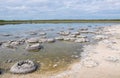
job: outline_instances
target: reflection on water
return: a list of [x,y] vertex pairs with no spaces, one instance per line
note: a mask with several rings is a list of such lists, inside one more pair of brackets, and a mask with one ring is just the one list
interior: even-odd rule
[[[84,43],[78,43],[61,41],[57,41],[54,43],[42,43],[43,49],[42,49],[38,52],[29,52],[25,50],[25,46],[27,45],[22,45],[18,47],[20,48],[14,49],[4,48],[0,47],[0,68],[2,68],[6,70],[8,70],[12,64],[13,65],[16,62],[20,60],[24,60],[29,59],[34,61],[40,64],[40,69],[37,71],[41,73],[42,72],[50,71],[55,70],[53,71],[57,70],[57,71],[61,70],[77,60],[78,59],[80,58],[80,53],[82,52],[82,48],[84,44],[85,45]],[[29,35],[28,32],[34,31],[39,32],[43,31],[47,33],[46,37],[53,37],[58,36],[57,32],[59,31],[68,30],[69,27],[73,27],[75,29],[70,31],[73,32],[79,30],[77,29],[84,28],[89,28],[87,29],[92,30],[97,26],[104,26],[113,25],[111,24],[99,24],[93,23],[95,24],[87,23],[74,23],[70,24],[26,24],[12,25],[0,26],[0,34],[3,34],[8,33],[13,35],[6,37],[0,35],[0,41],[3,41],[16,39],[23,38],[37,37],[40,35]],[[6,60],[10,60],[8,59],[12,59],[13,62],[11,63],[5,63]],[[17,38],[15,38],[15,36],[20,36]]]

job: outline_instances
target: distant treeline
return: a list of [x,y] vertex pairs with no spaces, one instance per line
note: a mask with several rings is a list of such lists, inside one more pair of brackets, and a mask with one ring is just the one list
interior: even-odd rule
[[67,19],[69,20],[65,19],[67,20],[0,20],[0,24],[2,25],[7,24],[27,24],[32,23],[30,24],[35,23],[120,23],[120,19],[104,19],[90,20],[83,20],[85,19],[81,20],[76,19],[78,20],[73,20]]

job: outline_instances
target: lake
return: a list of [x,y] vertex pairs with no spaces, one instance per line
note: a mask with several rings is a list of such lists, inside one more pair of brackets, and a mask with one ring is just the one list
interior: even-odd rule
[[[89,37],[87,38],[91,40],[90,42],[83,43],[79,43],[64,41],[55,41],[55,43],[42,43],[40,44],[44,47],[39,51],[37,52],[30,52],[25,50],[26,44],[22,45],[21,45],[15,49],[7,48],[3,48],[5,47],[0,46],[0,68],[1,68],[6,72],[8,72],[9,68],[16,62],[20,60],[24,60],[29,59],[34,61],[38,63],[40,66],[36,73],[41,73],[49,71],[57,72],[58,71],[66,69],[69,65],[75,62],[80,61],[81,53],[82,51],[83,53],[83,46],[88,44],[93,43],[91,37],[91,36],[95,34],[87,33],[89,34],[81,34]],[[38,33],[41,32],[45,32],[48,34],[44,35],[48,38],[54,38],[58,36],[59,36],[58,32],[63,31],[69,31],[72,33],[78,31],[79,29],[86,28],[91,31],[96,31],[96,28],[100,27],[109,26],[117,24],[118,23],[65,23],[51,24],[47,23],[49,24],[25,24],[7,25],[1,25],[0,28],[0,42],[4,42],[4,43],[11,40],[27,39],[35,37],[40,37],[40,35],[38,34],[32,35],[29,33],[34,32]],[[11,63],[5,62],[9,60],[13,60],[12,61]],[[67,30],[70,28],[75,28],[72,30]],[[9,34],[9,36],[2,36],[6,34]]]

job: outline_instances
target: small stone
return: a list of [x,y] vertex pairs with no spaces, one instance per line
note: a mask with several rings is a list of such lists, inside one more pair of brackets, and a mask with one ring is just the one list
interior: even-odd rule
[[78,38],[80,39],[76,39],[75,42],[78,43],[88,42],[89,40],[85,38]]
[[75,29],[71,27],[69,28],[67,29],[69,30],[73,30]]
[[119,62],[120,59],[117,57],[110,56],[105,59],[105,60],[109,62]]
[[10,59],[5,62],[6,63],[12,63],[12,59]]
[[102,35],[95,35],[97,36],[93,37],[96,41],[97,40],[108,39],[108,36]]
[[53,68],[55,68],[59,65],[57,64],[55,64],[54,63]]
[[96,61],[91,59],[86,59],[82,61],[82,65],[86,67],[91,68],[98,66],[100,64]]
[[88,28],[82,28],[78,30],[83,31],[87,30],[86,31],[89,29]]

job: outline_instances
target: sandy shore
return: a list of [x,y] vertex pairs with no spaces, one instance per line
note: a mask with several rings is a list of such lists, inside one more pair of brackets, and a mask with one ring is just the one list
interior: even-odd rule
[[53,75],[54,74],[46,76],[45,76],[38,74],[33,74],[35,73],[25,75],[21,75],[7,74],[2,75],[1,78],[120,78],[120,25],[115,25],[117,26],[113,26],[105,27],[102,31],[101,29],[102,33],[100,34],[107,36],[105,39],[101,39],[100,41],[93,45],[93,44],[85,46],[84,48],[84,52],[82,53],[82,57],[80,61],[81,62],[78,62],[70,66],[69,69],[63,72]]

